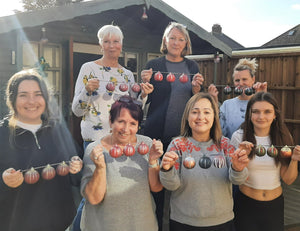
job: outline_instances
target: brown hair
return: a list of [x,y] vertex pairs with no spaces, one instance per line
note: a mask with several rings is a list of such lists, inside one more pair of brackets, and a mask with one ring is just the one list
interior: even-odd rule
[[139,125],[141,124],[143,117],[142,103],[129,96],[125,95],[126,96],[122,96],[116,101],[112,104],[110,112],[110,122],[113,123],[120,115],[121,109],[123,108],[128,109],[133,119],[137,120]]
[[18,89],[21,82],[25,80],[32,80],[37,82],[40,88],[43,97],[45,101],[46,107],[42,117],[43,122],[48,121],[49,117],[49,95],[46,83],[45,82],[42,78],[38,72],[33,69],[26,69],[28,70],[23,70],[14,74],[9,80],[8,83],[6,90],[6,103],[10,111],[10,119],[15,120],[17,115],[16,102],[17,97],[18,93]]
[[[253,124],[251,120],[252,111],[252,107],[254,103],[264,101],[269,103],[274,106],[275,118],[271,125],[269,134],[272,144],[277,146],[290,145],[294,145],[293,139],[287,127],[283,121],[280,110],[278,104],[276,100],[272,94],[268,92],[259,92],[252,96],[247,105],[247,108],[245,116],[245,120],[243,124],[242,123],[242,128],[244,132],[243,136],[243,140],[246,140],[256,145],[256,141],[254,132],[254,128]],[[276,158],[276,163],[281,162],[286,163],[279,155]],[[251,160],[255,154],[253,149],[249,156]]]
[[203,92],[195,94],[192,98],[191,96],[190,100],[187,103],[182,117],[181,126],[181,130],[180,135],[184,137],[191,137],[192,135],[192,131],[189,125],[188,120],[189,114],[192,109],[196,103],[197,102],[202,99],[207,99],[211,102],[212,108],[214,112],[214,120],[213,125],[210,131],[210,136],[218,147],[220,147],[221,140],[222,136],[222,132],[219,119],[219,113],[218,106],[214,99],[213,99],[209,93],[201,93]]

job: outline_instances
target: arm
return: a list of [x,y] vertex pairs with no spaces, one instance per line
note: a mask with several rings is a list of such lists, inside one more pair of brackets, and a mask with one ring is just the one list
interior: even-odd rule
[[[90,103],[91,97],[91,91],[96,89],[99,87],[99,81],[95,80],[88,80],[92,71],[85,63],[81,68],[76,82],[74,96],[72,104],[72,110],[75,115],[79,117],[84,115],[88,108]],[[97,86],[98,83],[98,87]]]
[[100,203],[104,198],[106,191],[106,168],[105,159],[102,150],[102,145],[98,145],[93,148],[93,149],[90,155],[85,155],[84,160],[85,164],[86,162],[84,173],[83,175],[81,188],[83,196],[88,200],[90,204],[95,205]]
[[162,141],[157,141],[154,139],[150,150],[148,164],[149,162],[148,175],[149,183],[151,191],[154,192],[158,192],[162,190],[163,188],[159,178],[159,169],[160,171],[159,163],[159,159],[163,153],[163,146],[161,142]]
[[181,165],[179,155],[175,152],[179,150],[176,148],[175,141],[172,141],[168,148],[168,152],[165,153],[162,160],[161,167],[160,175],[160,179],[162,183],[165,188],[171,191],[177,190],[180,186],[181,185],[179,173],[179,169],[181,168],[180,163]]
[[220,121],[220,123],[223,135],[226,137],[228,136],[226,126],[226,100],[220,107],[219,117]]
[[290,165],[282,165],[280,171],[281,177],[284,182],[288,185],[292,184],[296,179],[298,176],[298,162],[300,158],[300,145],[298,145],[294,148],[291,160],[289,164]]
[[245,182],[248,176],[248,170],[246,167],[249,161],[248,156],[249,152],[248,148],[247,150],[243,149],[245,145],[240,145],[240,147],[239,148],[235,150],[234,146],[228,143],[231,141],[227,138],[225,136],[222,140],[223,145],[222,145],[224,148],[224,152],[227,158],[227,160],[229,159],[231,163],[229,169],[229,178],[232,183],[237,185],[241,184]]

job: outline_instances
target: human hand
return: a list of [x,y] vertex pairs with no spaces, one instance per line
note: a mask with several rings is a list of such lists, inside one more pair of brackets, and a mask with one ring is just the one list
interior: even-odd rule
[[171,168],[173,167],[176,162],[176,161],[179,157],[177,153],[173,151],[169,151],[171,152],[166,152],[163,157],[162,162],[161,164],[163,169],[167,171]]
[[232,167],[235,171],[241,171],[248,165],[249,161],[248,155],[246,150],[244,149],[239,149],[239,148],[232,154],[230,154],[231,159]]
[[210,84],[208,88],[208,92],[214,99],[217,104],[218,102],[218,92],[219,94],[218,90],[214,84]]
[[150,70],[143,70],[141,73],[141,78],[143,82],[143,83],[150,82],[151,77],[153,73],[152,68],[148,69]]
[[159,140],[153,139],[151,148],[150,149],[149,155],[149,159],[148,161],[150,165],[154,162],[159,158],[162,156],[163,152],[163,145],[161,141]]
[[3,172],[2,177],[3,181],[8,187],[15,188],[19,187],[23,182],[24,181],[24,177],[21,171],[19,170],[17,171],[13,168],[8,168]]
[[296,145],[294,149],[293,150],[292,156],[292,160],[300,161],[300,145]]
[[251,151],[254,146],[253,143],[247,141],[243,141],[239,144],[239,148],[237,148],[241,150],[243,149],[245,150],[247,155],[249,155]]
[[145,98],[148,94],[152,93],[154,89],[153,85],[148,82],[144,82],[146,83],[142,83],[140,84],[142,91],[142,98]]
[[69,172],[72,174],[76,174],[81,171],[82,167],[83,167],[83,163],[79,156],[73,156],[71,159],[70,163],[69,164]]
[[86,90],[90,93],[94,92],[95,91],[99,88],[100,84],[100,82],[98,78],[92,78],[91,80],[90,78],[85,86]]
[[194,75],[192,81],[192,86],[193,90],[192,88],[194,94],[198,93],[199,91],[200,93],[201,87],[202,84],[203,86],[204,78],[200,73],[198,73]]
[[262,82],[264,83],[260,82],[256,82],[253,86],[253,89],[255,89],[255,92],[259,92],[262,91],[267,92],[267,82]]
[[104,168],[106,167],[105,158],[104,158],[102,145],[98,144],[100,145],[95,146],[90,155],[91,160],[93,161],[96,166],[96,168]]

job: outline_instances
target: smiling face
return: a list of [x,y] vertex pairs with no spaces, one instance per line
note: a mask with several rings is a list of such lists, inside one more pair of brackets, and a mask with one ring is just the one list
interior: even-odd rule
[[39,124],[42,122],[41,119],[41,115],[44,113],[46,106],[45,100],[43,96],[40,88],[38,83],[36,81],[32,80],[24,80],[19,84],[17,96],[15,104],[16,112],[16,116],[19,121],[30,124]]
[[137,134],[139,124],[137,120],[134,119],[131,115],[129,110],[125,108],[121,108],[120,115],[115,119],[113,123],[110,123],[112,130],[112,132],[113,142],[117,144],[125,145],[129,143],[134,143],[136,139],[136,132]]
[[275,113],[274,106],[266,101],[259,101],[254,103],[251,109],[251,122],[253,123],[254,131],[257,136],[268,136],[273,120],[276,118]]
[[210,131],[213,125],[214,121],[214,111],[212,107],[211,103],[208,99],[204,98],[203,98],[198,101],[195,104],[192,108],[189,113],[188,120],[189,125],[192,131],[192,136],[198,138],[195,140],[200,140],[207,141],[211,138],[210,135]]
[[121,53],[122,49],[122,43],[121,38],[117,36],[112,34],[113,35],[109,35],[105,36],[103,40],[101,45],[103,52],[103,56],[107,57],[108,58],[118,59]]
[[[255,76],[252,77],[250,74],[249,70],[243,70],[241,71],[235,71],[234,74],[234,79],[233,77],[234,85],[235,87],[239,86],[243,88],[244,89],[248,87],[252,87],[255,81]],[[244,93],[243,94],[244,96]]]
[[165,44],[167,48],[168,52],[166,56],[171,61],[178,59],[182,59],[181,55],[183,51],[187,44],[187,42],[185,36],[179,29],[175,28],[173,28],[165,39]]

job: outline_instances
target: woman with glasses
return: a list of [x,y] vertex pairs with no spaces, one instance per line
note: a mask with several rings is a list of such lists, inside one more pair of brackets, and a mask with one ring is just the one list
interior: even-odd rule
[[81,185],[81,193],[86,199],[86,203],[83,210],[81,224],[82,231],[99,230],[107,231],[116,230],[136,230],[153,231],[158,230],[155,214],[155,206],[150,191],[156,192],[161,190],[162,186],[159,180],[159,159],[163,152],[162,143],[157,140],[153,140],[148,137],[136,134],[143,117],[143,112],[140,102],[128,96],[123,96],[113,104],[110,111],[109,124],[112,132],[94,142],[87,147],[84,157],[84,164],[83,175]]
[[[211,230],[216,231],[232,231],[234,214],[233,212],[232,183],[241,184],[246,180],[248,173],[246,166],[249,161],[245,150],[239,148],[235,151],[234,147],[229,144],[230,140],[222,135],[218,114],[218,108],[216,103],[212,97],[207,93],[198,93],[189,100],[184,111],[181,124],[181,135],[173,140],[168,147],[168,151],[164,154],[161,165],[160,178],[161,182],[165,188],[171,191],[170,208],[170,231],[200,230],[207,231]],[[246,144],[242,143],[241,148]]]
[[[278,153],[273,148],[269,149],[273,144],[277,149],[287,145],[289,146],[294,145],[293,139],[288,129],[284,123],[276,100],[271,93],[264,92],[258,92],[248,102],[245,118],[242,128],[233,133],[231,142],[234,146],[238,146],[242,141],[247,141],[252,143],[248,146],[250,160],[248,166],[249,176],[245,182],[239,186],[239,190],[235,196],[235,226],[237,231],[246,231],[250,230],[263,231],[267,230],[280,231],[284,231],[284,199],[282,193],[281,179],[287,185],[293,184],[298,175],[298,162],[300,159],[300,145],[295,146],[288,154]],[[260,149],[258,145],[261,145]]]

